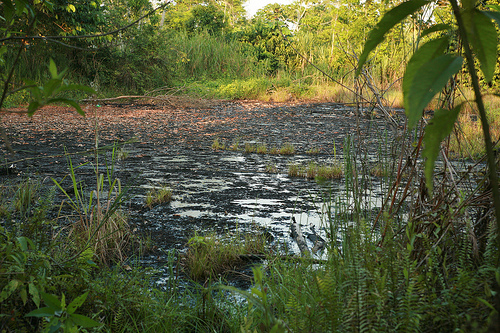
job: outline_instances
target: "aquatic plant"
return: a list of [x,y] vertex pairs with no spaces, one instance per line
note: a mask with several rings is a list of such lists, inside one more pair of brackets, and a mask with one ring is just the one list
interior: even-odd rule
[[295,147],[290,143],[286,143],[279,149],[279,153],[282,155],[291,155],[295,154]]
[[219,138],[215,138],[211,146],[213,150],[225,150],[226,148],[224,143],[220,142]]
[[172,200],[173,192],[171,188],[169,186],[165,185],[161,185],[160,187],[154,187],[146,192],[145,205],[150,208],[154,206],[155,205],[167,202],[169,202]]

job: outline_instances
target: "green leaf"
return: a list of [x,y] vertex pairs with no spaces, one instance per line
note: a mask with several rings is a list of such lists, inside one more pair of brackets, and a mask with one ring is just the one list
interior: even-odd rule
[[0,294],[0,303],[4,301],[6,299],[16,290],[20,283],[20,281],[18,280],[12,280],[6,285],[5,285]]
[[35,100],[36,101],[31,101],[28,107],[28,115],[29,117],[33,116],[36,111],[41,107],[44,106],[39,103],[39,102]]
[[43,292],[41,292],[41,294],[42,298],[47,305],[47,306],[56,311],[61,311],[62,309],[61,302],[58,300],[56,296]]
[[356,71],[356,75],[359,75],[362,67],[366,61],[370,52],[378,46],[384,39],[384,34],[409,15],[413,13],[423,6],[429,3],[429,1],[423,0],[411,0],[402,3],[388,11],[370,33],[358,62],[358,67]]
[[[500,6],[495,6],[498,7],[497,10],[498,11],[483,11],[482,13],[487,16],[494,20],[499,27],[500,29]],[[490,7],[494,7],[492,6],[487,6]]]
[[45,308],[40,308],[32,311],[27,314],[26,313],[26,317],[49,317],[54,315],[55,313],[54,309],[53,309],[49,307],[43,307]]
[[27,292],[26,288],[22,287],[19,293],[22,301],[24,306],[25,304],[26,306],[26,303],[28,299]]
[[36,287],[34,283],[29,283],[28,286],[29,292],[32,296],[32,299],[36,306],[39,307],[40,305],[40,294],[37,287]]
[[479,61],[481,69],[487,82],[491,82],[493,78],[494,73],[497,60],[497,37],[496,28],[490,17],[479,11],[475,10],[472,14],[473,23],[471,27],[468,27],[467,31],[470,42]]
[[88,292],[87,292],[83,294],[74,299],[68,306],[67,310],[68,314],[73,314],[76,310],[76,309],[80,307],[86,299],[88,295]]
[[2,0],[3,4],[4,13],[4,17],[8,25],[12,21],[15,10],[15,9],[11,1],[12,0]]
[[443,31],[448,30],[449,32],[452,28],[451,25],[442,23],[443,24],[436,24],[427,29],[422,32],[419,38],[422,39],[423,37],[435,32]]
[[96,94],[96,91],[93,89],[87,86],[83,85],[72,84],[68,84],[61,87],[60,91],[77,90],[86,92],[91,95]]
[[450,55],[442,55],[429,61],[419,68],[418,75],[415,75],[408,87],[407,102],[405,106],[410,128],[412,128],[416,125],[422,114],[423,110],[437,93],[441,91],[448,81],[450,77],[459,71],[462,66],[463,60],[461,57],[457,57]]
[[494,306],[490,303],[484,299],[478,297],[477,300],[485,305],[493,311],[495,311],[496,310]]
[[421,67],[427,64],[431,60],[443,54],[450,40],[446,37],[436,39],[432,40],[422,45],[413,55],[407,65],[403,80],[403,86],[404,106],[407,111],[408,123],[412,129],[418,122],[422,114],[421,112],[412,114],[408,113],[410,108],[408,99],[411,85],[415,76],[420,71]]
[[57,88],[62,84],[62,80],[60,79],[50,79],[50,80],[46,82],[43,86],[43,93],[45,98],[48,98],[58,92],[59,89]]
[[433,185],[433,177],[434,165],[439,153],[442,140],[450,134],[454,127],[457,118],[462,106],[462,103],[451,110],[445,110],[441,109],[436,111],[433,118],[426,127],[423,140],[424,144],[424,148],[422,153],[422,157],[426,158],[425,165],[425,172],[426,184],[430,194],[432,193]]
[[58,76],[57,68],[55,63],[53,59],[51,57],[49,65],[49,71],[51,75],[52,78],[57,78]]
[[76,325],[80,326],[84,328],[87,328],[99,326],[102,324],[92,319],[82,315],[76,314],[71,314],[70,317]]
[[16,8],[16,15],[21,15],[26,9],[30,8],[30,7],[29,3],[25,0],[15,0]]
[[64,98],[54,98],[47,101],[47,104],[51,103],[60,102],[67,104],[73,107],[80,115],[85,116],[85,112],[81,109],[80,105],[75,101],[70,99]]

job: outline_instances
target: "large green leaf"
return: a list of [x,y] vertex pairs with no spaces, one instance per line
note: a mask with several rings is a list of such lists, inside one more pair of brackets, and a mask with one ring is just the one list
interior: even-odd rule
[[15,10],[14,6],[11,1],[12,0],[2,0],[3,4],[4,13],[4,17],[8,25],[9,24],[10,24],[14,15]]
[[443,31],[447,30],[451,30],[451,25],[442,23],[443,24],[436,24],[431,26],[430,28],[426,29],[420,34],[420,38],[424,38],[423,37],[435,32]]
[[80,105],[75,101],[70,99],[64,98],[54,98],[47,101],[47,104],[53,104],[51,103],[61,102],[69,105],[73,107],[80,115],[85,116],[85,112],[81,109]]
[[76,314],[71,314],[70,317],[76,325],[80,326],[84,328],[87,328],[99,326],[102,324],[88,317],[82,315]]
[[[498,10],[496,11],[483,11],[482,13],[487,16],[494,20],[495,20],[500,29],[500,6],[488,6],[490,7],[494,7],[493,8]],[[499,8],[496,8],[497,7]]]
[[402,3],[388,11],[379,22],[371,31],[365,44],[364,49],[359,59],[356,75],[358,76],[370,52],[379,44],[384,40],[384,35],[393,27],[409,15],[413,13],[430,2],[426,0],[411,0]]
[[27,314],[26,313],[26,317],[49,317],[54,315],[55,313],[54,309],[53,309],[49,307],[43,307],[45,308],[40,308],[32,311]]
[[414,127],[420,118],[423,110],[437,93],[443,89],[450,77],[458,72],[462,66],[463,60],[461,57],[457,57],[450,55],[441,55],[429,61],[420,67],[418,71],[418,75],[414,76],[408,88],[406,111],[408,117],[409,127]]
[[493,78],[494,73],[497,60],[497,37],[496,28],[490,17],[479,11],[474,11],[472,14],[472,19],[473,23],[471,27],[467,27],[467,32],[470,42],[479,61],[481,69],[487,82],[491,82]]
[[423,140],[424,144],[424,148],[422,153],[422,157],[426,158],[425,165],[425,172],[426,184],[430,194],[432,193],[433,185],[433,176],[434,166],[440,150],[440,145],[443,139],[447,137],[452,131],[462,105],[461,104],[451,110],[445,110],[441,109],[436,111],[433,118],[426,127]]
[[61,311],[62,309],[61,301],[58,300],[56,296],[47,293],[41,292],[41,294],[42,298],[49,308],[53,309],[55,311]]
[[[403,86],[404,106],[407,111],[410,110],[408,97],[409,97],[410,88],[414,78],[420,70],[422,66],[426,65],[429,61],[443,54],[448,44],[449,39],[446,37],[436,39],[432,40],[422,45],[413,55],[407,65],[403,80]],[[416,125],[422,114],[421,112],[416,112],[411,114],[407,112],[408,121],[411,128],[412,128]]]
[[78,90],[86,92],[89,94],[94,95],[96,94],[96,91],[90,87],[84,85],[72,84],[66,84],[68,85],[64,85],[60,88],[60,92],[61,91]]

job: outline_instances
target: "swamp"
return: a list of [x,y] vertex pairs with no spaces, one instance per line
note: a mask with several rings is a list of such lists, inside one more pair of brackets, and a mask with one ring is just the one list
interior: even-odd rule
[[500,121],[498,47],[500,4],[496,1],[372,1],[304,1],[267,5],[248,18],[242,1],[185,1],[156,4],[145,1],[26,2],[5,0],[0,7],[0,75],[3,85],[0,107],[0,332],[447,332],[498,332],[500,303],[500,196],[498,184]]

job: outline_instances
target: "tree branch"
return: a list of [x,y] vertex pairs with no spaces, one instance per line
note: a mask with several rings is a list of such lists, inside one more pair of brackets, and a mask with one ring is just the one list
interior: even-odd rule
[[79,39],[92,38],[103,37],[109,35],[115,34],[121,31],[125,30],[134,25],[146,17],[152,14],[158,10],[164,8],[172,2],[170,0],[164,4],[152,10],[131,23],[125,26],[112,31],[98,34],[89,35],[67,36],[13,36],[5,38],[1,38],[0,42],[4,42],[10,40],[28,40],[26,39],[38,40],[36,39],[53,41],[59,39]]

